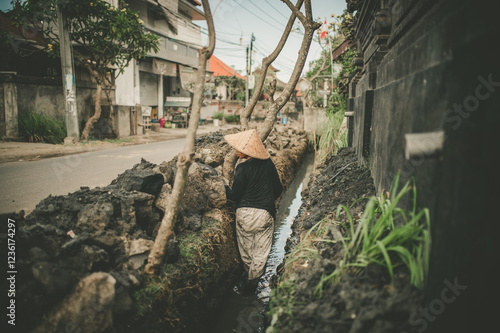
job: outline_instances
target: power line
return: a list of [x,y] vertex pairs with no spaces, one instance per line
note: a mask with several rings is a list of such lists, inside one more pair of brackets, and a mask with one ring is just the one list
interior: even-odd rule
[[273,6],[268,0],[265,0],[266,4],[267,3],[274,9],[283,17],[286,19],[288,19],[285,15],[280,12],[282,11],[280,11]]
[[[230,33],[216,30],[216,33],[219,34],[231,35],[236,36],[240,36],[245,35],[243,36],[248,36],[248,34],[238,33]],[[201,27],[201,29],[208,31],[208,29],[204,27]]]
[[278,30],[278,31],[282,31],[282,28],[277,27],[269,22],[266,21],[259,16],[258,16],[247,8],[241,4],[239,4],[240,6],[252,15],[259,19],[270,26]]
[[254,3],[250,1],[250,5],[251,4],[264,14],[272,20],[275,20],[275,18],[270,15],[261,8],[259,7]]
[[[244,47],[238,43],[228,41],[218,38],[216,38],[216,41],[218,41],[233,45],[241,47]],[[202,31],[200,32],[208,36],[209,35],[208,32]]]

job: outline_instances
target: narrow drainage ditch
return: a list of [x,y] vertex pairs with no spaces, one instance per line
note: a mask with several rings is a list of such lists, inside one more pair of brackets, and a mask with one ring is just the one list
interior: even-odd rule
[[239,295],[232,292],[225,299],[214,326],[210,332],[217,333],[260,333],[265,331],[265,313],[268,309],[271,287],[271,281],[276,275],[277,268],[281,263],[285,255],[285,247],[287,240],[291,234],[293,221],[298,214],[302,201],[302,191],[307,185],[309,176],[313,169],[314,159],[314,154],[310,153],[304,156],[303,162],[294,179],[283,195],[280,205],[277,212],[272,248],[266,266],[265,274],[261,277],[255,293],[248,296]]

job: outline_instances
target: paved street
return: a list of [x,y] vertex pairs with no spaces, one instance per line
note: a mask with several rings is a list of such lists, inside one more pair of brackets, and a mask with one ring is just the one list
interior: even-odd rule
[[153,163],[159,163],[170,160],[182,150],[184,145],[184,139],[177,139],[161,142],[116,148],[102,151],[91,152],[30,162],[17,162],[0,165],[0,186],[1,190],[0,205],[0,213],[6,213],[23,209],[28,212],[33,210],[38,202],[49,195],[63,195],[77,190],[82,186],[96,187],[108,185],[119,174],[140,162],[141,157]]

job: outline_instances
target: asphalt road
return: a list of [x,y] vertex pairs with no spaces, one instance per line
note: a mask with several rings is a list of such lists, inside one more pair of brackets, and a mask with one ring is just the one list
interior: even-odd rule
[[139,163],[142,158],[157,164],[170,160],[183,150],[185,139],[178,139],[147,144],[122,147],[61,157],[51,158],[38,161],[9,163],[0,165],[0,213],[8,213],[24,209],[27,212],[31,212],[38,202],[50,195],[64,195],[79,190],[80,186],[99,187],[106,186],[121,173]]

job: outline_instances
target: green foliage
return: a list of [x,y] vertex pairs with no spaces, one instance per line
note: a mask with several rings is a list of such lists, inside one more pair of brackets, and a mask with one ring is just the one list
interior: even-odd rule
[[[395,180],[390,192],[383,193],[377,197],[371,197],[360,220],[355,223],[347,207],[343,206],[337,209],[337,220],[341,211],[344,210],[348,219],[348,224],[344,228],[347,235],[342,241],[345,251],[344,257],[337,266],[336,270],[328,276],[323,276],[314,293],[320,296],[324,284],[328,282],[337,283],[345,272],[359,273],[371,263],[386,267],[393,281],[395,270],[402,269],[410,272],[410,283],[419,288],[423,288],[428,268],[430,245],[430,221],[428,209],[417,210],[416,200],[417,196],[415,185],[409,180],[398,193],[399,174]],[[398,207],[399,202],[410,192],[413,196],[413,206],[408,210]]]
[[40,113],[36,113],[29,109],[25,109],[20,112],[18,120],[20,137],[29,142],[59,144],[63,142],[66,136],[66,127],[64,119],[60,118],[54,118]]
[[225,86],[229,88],[230,96],[228,96],[228,99],[233,100],[245,100],[245,80],[241,78],[234,76],[215,76],[215,83],[216,87],[221,86]]
[[215,119],[222,120],[223,118],[223,113],[221,112],[218,112],[214,113],[214,114],[212,118]]
[[347,146],[347,131],[341,132],[341,126],[344,119],[344,112],[337,112],[335,113],[331,112],[326,115],[328,120],[326,124],[325,129],[319,136],[319,141],[316,137],[317,145],[315,146],[316,152],[316,159],[315,163],[321,163],[328,157],[337,153],[338,149],[342,148]]
[[241,90],[237,92],[236,96],[236,100],[245,101],[245,95],[246,97],[245,91],[241,91]]
[[77,44],[73,49],[75,61],[89,69],[92,75],[102,83],[110,66],[117,66],[118,72],[122,73],[124,69],[132,59],[138,59],[145,56],[149,51],[159,51],[159,37],[148,32],[144,33],[142,23],[137,13],[128,9],[125,3],[121,2],[119,8],[115,8],[105,1],[101,0],[41,0],[19,2],[16,6],[14,12],[14,21],[17,26],[27,29],[36,29],[41,32],[46,40],[46,49],[52,57],[59,57],[58,14],[58,9],[62,10],[67,21],[69,34],[72,41]]
[[239,123],[240,121],[240,115],[226,115],[225,117],[224,115],[224,120],[225,118],[226,122],[231,123]]

